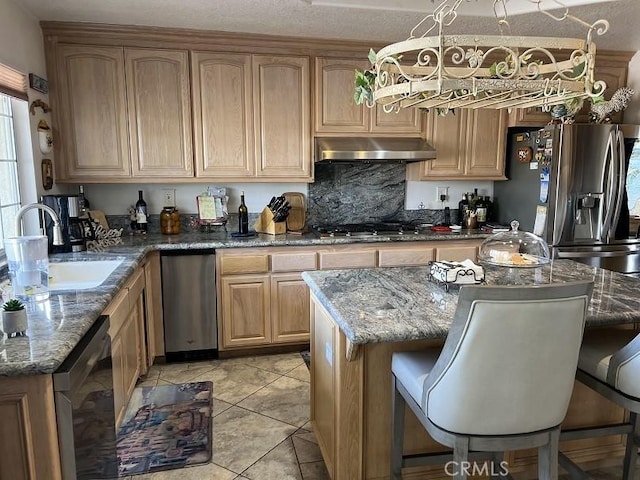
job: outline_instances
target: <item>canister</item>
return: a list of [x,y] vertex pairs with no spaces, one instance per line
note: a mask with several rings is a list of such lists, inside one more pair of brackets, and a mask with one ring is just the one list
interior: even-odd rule
[[164,207],[162,211],[160,216],[161,232],[163,234],[180,234],[180,216],[178,210],[174,207]]

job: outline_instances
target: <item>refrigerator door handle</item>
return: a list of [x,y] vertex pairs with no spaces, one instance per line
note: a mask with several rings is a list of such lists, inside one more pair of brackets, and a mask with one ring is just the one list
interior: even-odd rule
[[616,191],[616,180],[615,175],[617,171],[617,166],[616,162],[617,152],[614,139],[614,130],[609,133],[606,150],[605,168],[603,172],[602,184],[603,192],[603,205],[600,211],[604,210],[604,220],[600,231],[599,240],[605,242],[609,234],[614,212],[614,204]]
[[616,132],[616,139],[615,152],[617,157],[615,162],[616,168],[615,179],[617,180],[615,202],[613,205],[613,209],[614,209],[610,226],[606,237],[608,242],[615,239],[615,233],[621,213],[626,181],[625,155],[624,144],[624,137],[622,131],[618,129]]

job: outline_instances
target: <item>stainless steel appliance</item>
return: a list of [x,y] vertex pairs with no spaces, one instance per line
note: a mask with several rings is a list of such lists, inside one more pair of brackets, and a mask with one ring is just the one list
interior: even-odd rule
[[82,251],[86,250],[86,229],[91,229],[91,224],[88,219],[80,218],[79,198],[78,195],[46,195],[41,198],[41,202],[54,210],[60,219],[61,228],[63,237],[63,245],[57,246],[53,244],[53,221],[48,215],[44,215],[44,225],[45,231],[49,239],[49,253],[61,253]]
[[165,354],[167,361],[195,358],[216,357],[218,348],[215,275],[215,255],[213,251],[184,251],[180,252],[163,252],[161,259],[163,299]]
[[381,222],[371,223],[349,224],[313,225],[312,228],[320,238],[343,237],[362,237],[383,236],[388,237],[414,235],[422,233],[425,228],[430,228],[431,224],[397,221],[399,222]]
[[354,137],[350,138],[330,137],[318,137],[315,141],[315,162],[322,161],[373,162],[414,162],[428,160],[436,158],[436,152],[433,146],[424,140],[419,138]]
[[116,446],[115,415],[113,393],[113,377],[110,338],[108,334],[109,323],[108,316],[99,318],[63,363],[53,375],[59,446],[61,458],[63,480],[92,480],[118,477],[118,466]]
[[494,195],[498,210],[498,222],[506,224],[516,218],[520,223],[521,229],[541,235],[550,245],[556,258],[569,258],[580,262],[631,274],[640,272],[639,245],[629,230],[628,190],[633,187],[628,174],[631,157],[640,158],[640,127],[628,125],[551,125],[541,129],[514,128],[509,130],[506,162],[509,181],[494,183]]

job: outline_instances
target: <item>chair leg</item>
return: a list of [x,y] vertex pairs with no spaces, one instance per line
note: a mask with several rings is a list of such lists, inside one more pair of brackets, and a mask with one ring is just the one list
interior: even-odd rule
[[468,476],[469,462],[469,438],[464,436],[456,436],[453,451],[453,462],[455,470],[453,477],[454,480],[467,480]]
[[405,401],[396,387],[397,379],[392,372],[392,396],[391,400],[392,404],[391,447],[390,455],[391,455],[390,463],[391,467],[391,480],[401,480],[402,459],[404,434]]
[[634,478],[636,463],[637,463],[640,434],[640,417],[637,413],[631,412],[630,415],[630,422],[633,426],[633,430],[627,434],[626,448],[625,453],[623,471],[623,480],[633,480]]
[[558,476],[558,453],[559,445],[560,429],[558,428],[549,434],[550,436],[548,443],[538,449],[538,474],[540,480],[557,480]]

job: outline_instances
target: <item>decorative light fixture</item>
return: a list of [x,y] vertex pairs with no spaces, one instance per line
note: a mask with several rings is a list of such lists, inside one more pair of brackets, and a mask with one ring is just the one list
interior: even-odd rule
[[[444,30],[455,21],[460,4],[467,0],[445,0],[412,29],[407,40],[386,46],[376,53],[372,51],[369,57],[374,67],[362,77],[369,105],[381,104],[387,112],[408,107],[448,109],[461,108],[490,108],[494,109],[540,107],[548,111],[553,104],[581,105],[583,100],[598,97],[605,91],[606,83],[594,79],[596,46],[593,40],[594,34],[603,35],[609,28],[608,22],[602,19],[590,24],[570,14],[568,8],[557,0],[552,0],[565,10],[560,16],[541,9],[541,0],[528,0],[536,5],[539,12],[558,22],[571,21],[586,27],[586,39],[543,37],[511,36],[505,0],[493,0],[493,7],[501,35],[445,35]],[[555,58],[559,51],[563,51],[562,60]]]

